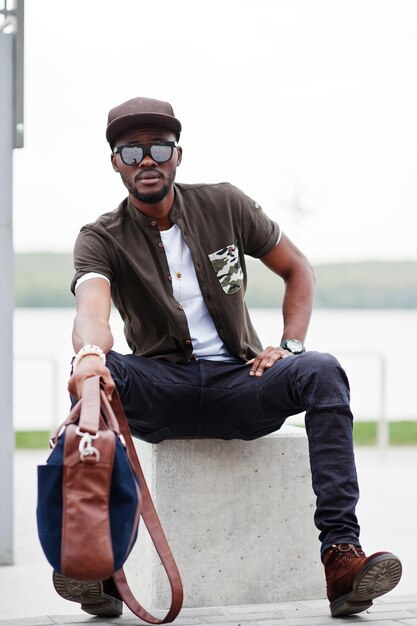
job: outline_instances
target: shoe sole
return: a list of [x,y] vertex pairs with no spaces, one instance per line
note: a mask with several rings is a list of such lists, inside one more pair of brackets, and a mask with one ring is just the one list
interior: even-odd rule
[[366,610],[371,607],[374,599],[391,591],[399,583],[402,573],[402,568],[400,560],[394,555],[380,555],[370,561],[367,565],[354,580],[352,592],[330,603],[330,608],[332,617],[341,617],[361,612]]
[[106,617],[118,617],[122,615],[123,609],[123,603],[119,599],[104,593],[102,581],[82,582],[67,578],[55,571],[53,573],[53,580],[54,588],[60,596],[67,600],[80,603],[83,611],[91,615]]

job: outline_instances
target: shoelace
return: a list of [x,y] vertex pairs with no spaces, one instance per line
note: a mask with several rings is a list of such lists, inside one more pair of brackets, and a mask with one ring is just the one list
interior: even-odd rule
[[335,544],[331,547],[338,552],[338,556],[349,560],[362,557],[367,557],[360,546],[356,546],[352,544],[341,544],[335,545]]

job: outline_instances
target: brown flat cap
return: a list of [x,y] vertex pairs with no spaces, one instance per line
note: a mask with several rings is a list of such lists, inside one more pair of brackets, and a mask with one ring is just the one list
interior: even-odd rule
[[171,130],[175,133],[178,141],[182,129],[180,121],[174,116],[174,112],[172,107],[169,103],[150,98],[138,97],[129,100],[111,109],[108,115],[108,123],[106,133],[107,141],[112,145],[115,139],[122,133],[131,129],[137,129],[144,126],[160,126]]

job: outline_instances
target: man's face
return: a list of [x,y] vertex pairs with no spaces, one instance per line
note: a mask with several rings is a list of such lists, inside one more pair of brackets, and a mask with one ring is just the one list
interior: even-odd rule
[[[176,168],[181,162],[182,151],[180,147],[173,147],[171,159],[161,163],[153,159],[151,154],[146,154],[141,162],[130,165],[124,163],[120,154],[112,154],[111,158],[113,167],[120,175],[124,184],[132,196],[141,202],[148,204],[154,204],[163,200],[171,190],[175,180]],[[168,130],[156,127],[128,131],[119,136],[114,143],[114,148],[122,146],[138,144],[146,146],[157,143],[177,140],[175,134]]]

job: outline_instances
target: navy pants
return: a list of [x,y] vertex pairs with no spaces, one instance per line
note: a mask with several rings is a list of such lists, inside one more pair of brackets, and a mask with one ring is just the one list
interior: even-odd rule
[[315,524],[320,531],[322,554],[334,543],[348,543],[359,544],[359,529],[355,509],[359,495],[353,449],[349,386],[345,372],[334,357],[326,353],[309,352],[279,360],[260,377],[250,376],[248,364],[200,360],[179,364],[175,364],[132,355],[122,355],[112,351],[107,356],[107,364],[118,389],[132,435],[149,442],[158,443],[166,439],[187,438],[255,439],[279,429],[287,417],[305,411],[305,421],[308,438],[313,490],[316,496]]

